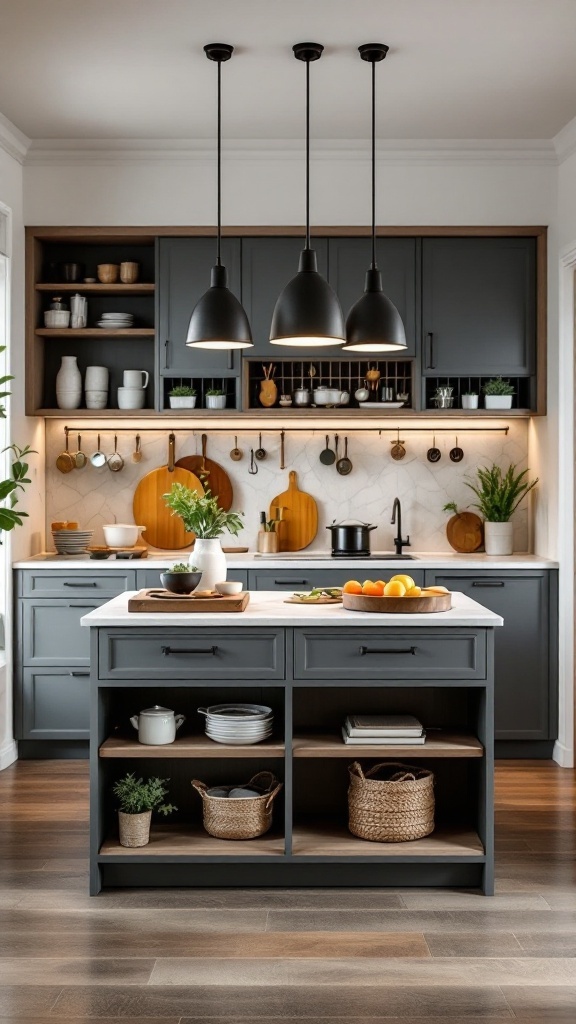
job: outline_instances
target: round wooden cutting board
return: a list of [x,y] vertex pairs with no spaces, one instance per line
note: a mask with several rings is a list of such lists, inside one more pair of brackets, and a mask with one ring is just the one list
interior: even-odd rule
[[195,534],[186,532],[179,516],[173,515],[165,503],[162,496],[170,490],[173,483],[180,483],[202,496],[205,490],[197,476],[185,469],[174,466],[174,436],[170,434],[168,464],[150,472],[138,483],[133,500],[133,509],[134,521],[139,525],[145,526],[143,537],[147,544],[163,550],[176,550],[191,546]]
[[441,612],[449,610],[452,606],[451,599],[452,594],[439,595],[427,597],[403,598],[369,596],[343,593],[343,609],[364,612],[394,614],[419,614]]
[[472,512],[463,512],[454,514],[448,522],[446,528],[447,539],[454,550],[460,553],[471,553],[479,549],[483,543],[483,521],[478,515]]

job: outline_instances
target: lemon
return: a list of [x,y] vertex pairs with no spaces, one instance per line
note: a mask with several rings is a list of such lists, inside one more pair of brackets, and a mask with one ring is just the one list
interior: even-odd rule
[[411,589],[415,586],[415,582],[412,577],[406,574],[397,574],[391,578],[390,582],[394,582],[399,581],[404,586],[407,591]]

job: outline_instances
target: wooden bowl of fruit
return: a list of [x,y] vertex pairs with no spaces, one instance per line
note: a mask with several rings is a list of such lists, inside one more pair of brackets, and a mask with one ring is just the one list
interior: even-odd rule
[[421,587],[415,584],[413,578],[406,574],[397,574],[388,581],[380,580],[375,581],[367,580],[363,583],[353,580],[348,581],[342,589],[343,607],[348,610],[363,612],[398,614],[421,614],[447,611],[452,607],[451,594],[447,589],[441,586]]

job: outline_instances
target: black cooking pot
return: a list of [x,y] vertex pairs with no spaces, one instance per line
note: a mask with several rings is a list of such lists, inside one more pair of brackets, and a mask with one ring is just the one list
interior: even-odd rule
[[333,554],[343,554],[370,553],[370,532],[376,529],[376,526],[357,521],[350,522],[334,523],[326,527],[331,533],[331,546]]

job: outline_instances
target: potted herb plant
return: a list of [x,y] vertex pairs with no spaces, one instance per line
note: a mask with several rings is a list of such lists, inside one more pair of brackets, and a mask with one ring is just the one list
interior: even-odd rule
[[168,395],[170,404],[170,408],[174,409],[179,408],[194,408],[196,404],[196,389],[192,387],[184,385],[179,385],[172,388]]
[[127,847],[143,847],[149,842],[152,811],[157,811],[165,816],[178,809],[174,805],[163,802],[168,792],[164,784],[170,780],[153,777],[146,780],[142,778],[136,779],[133,773],[128,773],[114,784],[113,791],[119,802],[118,815],[120,845]]
[[201,571],[194,565],[182,563],[175,563],[171,569],[167,569],[159,575],[163,586],[169,592],[180,595],[188,595],[194,591],[199,585],[201,578]]
[[213,591],[216,583],[226,581],[226,558],[222,550],[220,538],[225,531],[236,537],[243,527],[242,512],[225,512],[219,506],[217,500],[208,489],[201,495],[182,484],[173,483],[170,491],[162,497],[174,515],[178,515],[182,520],[185,530],[196,535],[194,550],[190,556],[190,561],[203,573],[197,589]]
[[537,483],[538,479],[530,483],[525,479],[529,471],[528,468],[516,474],[517,465],[510,465],[506,473],[495,464],[490,467],[480,467],[477,471],[478,484],[466,481],[467,486],[473,491],[478,500],[474,504],[484,518],[484,536],[486,553],[490,555],[507,555],[513,553],[513,525],[510,519],[521,502]]
[[500,376],[490,379],[483,385],[482,389],[484,396],[484,404],[486,409],[510,409],[512,406],[512,401],[514,393],[514,389],[509,380],[505,380]]
[[467,391],[462,394],[461,399],[462,409],[478,409],[478,396],[477,392],[471,391]]
[[224,409],[226,406],[226,394],[224,390],[215,388],[210,388],[205,392],[206,406],[207,409]]

